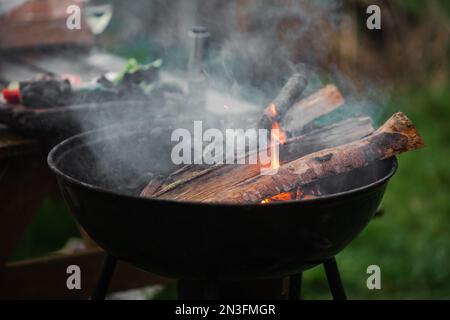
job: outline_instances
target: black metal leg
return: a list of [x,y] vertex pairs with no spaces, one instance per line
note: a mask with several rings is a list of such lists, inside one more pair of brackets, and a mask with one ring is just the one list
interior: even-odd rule
[[219,289],[218,285],[214,282],[211,282],[209,281],[204,284],[204,290],[203,294],[204,296],[204,300],[219,300]]
[[178,300],[219,300],[219,287],[217,283],[209,281],[204,281],[178,280]]
[[187,280],[179,279],[177,282],[177,286],[178,300],[198,300],[203,299],[203,288],[202,283],[201,281]]
[[91,298],[93,300],[104,300],[106,296],[110,282],[114,273],[117,262],[117,259],[109,254],[107,254],[103,265],[102,270],[100,275],[95,289],[93,294]]
[[323,263],[325,270],[330,290],[334,300],[347,300],[346,294],[343,286],[336,261],[334,257]]
[[289,279],[289,287],[288,300],[301,300],[301,295],[302,277],[302,273],[296,275],[292,275]]

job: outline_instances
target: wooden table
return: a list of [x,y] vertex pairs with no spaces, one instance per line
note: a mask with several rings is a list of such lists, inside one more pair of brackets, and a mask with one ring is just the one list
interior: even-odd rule
[[[104,252],[95,246],[87,245],[86,251],[73,254],[56,254],[26,261],[8,262],[9,258],[18,244],[26,228],[33,219],[44,198],[53,197],[60,197],[55,178],[47,167],[41,141],[24,138],[4,125],[0,125],[0,299],[80,299],[88,298],[92,292],[101,268]],[[106,72],[119,72],[123,67],[124,61],[116,56],[94,51],[64,50],[41,52],[24,52],[5,55],[0,55],[0,86],[15,81],[30,79],[37,73],[46,72],[76,74],[86,81]],[[120,262],[111,285],[111,291],[126,290],[150,285],[167,283],[169,280],[158,277],[133,267],[125,263]],[[66,268],[70,265],[78,265],[82,272],[82,290],[68,290],[66,286]]]

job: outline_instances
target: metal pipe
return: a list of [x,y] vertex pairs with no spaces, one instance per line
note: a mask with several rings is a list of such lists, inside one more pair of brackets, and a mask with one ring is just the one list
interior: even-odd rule
[[206,27],[202,26],[194,26],[188,34],[191,40],[190,43],[189,72],[193,73],[201,72],[204,61],[206,57],[209,46],[210,33]]
[[188,34],[190,38],[190,52],[188,69],[189,73],[188,86],[190,106],[197,109],[203,109],[206,105],[206,94],[207,88],[206,77],[204,71],[204,63],[209,45],[209,40],[210,34],[207,28],[202,26],[195,26]]

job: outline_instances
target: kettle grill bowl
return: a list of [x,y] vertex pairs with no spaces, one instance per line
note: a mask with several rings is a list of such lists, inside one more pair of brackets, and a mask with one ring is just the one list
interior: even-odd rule
[[[347,174],[325,179],[320,185],[329,195],[312,200],[275,203],[266,205],[250,204],[217,204],[195,203],[142,198],[136,196],[137,192],[145,183],[139,181],[149,171],[168,174],[172,168],[162,166],[169,161],[164,156],[171,153],[161,149],[161,136],[169,133],[160,128],[153,129],[135,124],[123,126],[119,129],[112,127],[75,136],[57,145],[48,156],[49,167],[55,172],[64,197],[79,223],[98,244],[112,255],[148,271],[163,276],[180,279],[202,280],[207,279],[253,279],[274,278],[292,274],[308,269],[334,256],[347,246],[368,224],[380,204],[388,182],[397,169],[397,160],[393,158],[374,163],[367,167]],[[117,150],[127,148],[125,155],[118,155]]]

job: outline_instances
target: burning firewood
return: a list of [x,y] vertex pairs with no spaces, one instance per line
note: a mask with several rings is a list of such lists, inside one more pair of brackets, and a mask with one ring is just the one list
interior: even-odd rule
[[386,159],[408,151],[422,148],[424,143],[412,122],[402,113],[397,113],[373,134],[364,139],[337,147],[315,152],[281,166],[276,174],[271,176],[258,175],[242,182],[232,178],[228,178],[228,184],[223,184],[217,181],[213,181],[220,184],[221,192],[196,192],[194,183],[192,191],[170,193],[162,196],[162,198],[190,201],[236,203],[257,203],[266,198],[294,190],[299,186],[313,182],[326,177],[349,172],[353,170],[367,166],[372,162]]
[[314,120],[335,110],[344,104],[344,98],[338,89],[333,85],[328,85],[315,93],[300,101],[295,104],[288,110],[283,119],[282,126],[286,131],[299,131],[306,125]]
[[[194,197],[201,194],[210,195],[215,193],[222,192],[224,188],[230,185],[240,183],[259,175],[261,171],[261,165],[239,165],[217,165],[213,166],[199,165],[192,165],[184,167],[172,174],[161,186],[158,191],[149,193],[144,190],[140,195],[146,197],[159,197],[165,199],[178,199],[184,197]],[[365,137],[374,132],[370,118],[353,118],[312,131],[304,135],[287,140],[285,144],[280,146],[280,160],[282,164],[292,161],[313,152],[354,141]]]
[[[295,159],[305,154],[360,139],[373,132],[373,129],[369,118],[352,119],[314,131],[309,134],[292,139],[280,146],[281,160],[282,163]],[[214,170],[219,175],[240,168],[243,172],[237,175],[243,178],[248,178],[253,177],[259,174],[261,169],[259,165],[240,166],[236,165],[217,165],[213,166],[203,165],[188,165],[173,173],[159,189],[156,193],[149,193],[143,190],[141,196],[146,197],[159,196],[168,191],[174,189],[191,181],[207,174],[213,175]],[[316,115],[318,117],[327,113],[324,110],[332,111],[344,104],[344,100],[339,90],[335,86],[331,85],[319,90],[309,97],[302,100],[295,104],[297,112],[304,112],[310,123],[314,120]],[[293,96],[300,95],[303,90],[303,78],[299,75],[293,75],[273,102],[281,101],[285,101],[280,105],[285,106],[280,110],[284,113],[287,109],[289,104],[287,100],[293,101]],[[267,125],[267,119],[271,119],[276,126],[280,117],[270,118],[263,117],[258,126]],[[316,109],[321,109],[323,110],[312,111]],[[266,112],[270,109],[270,105]]]

